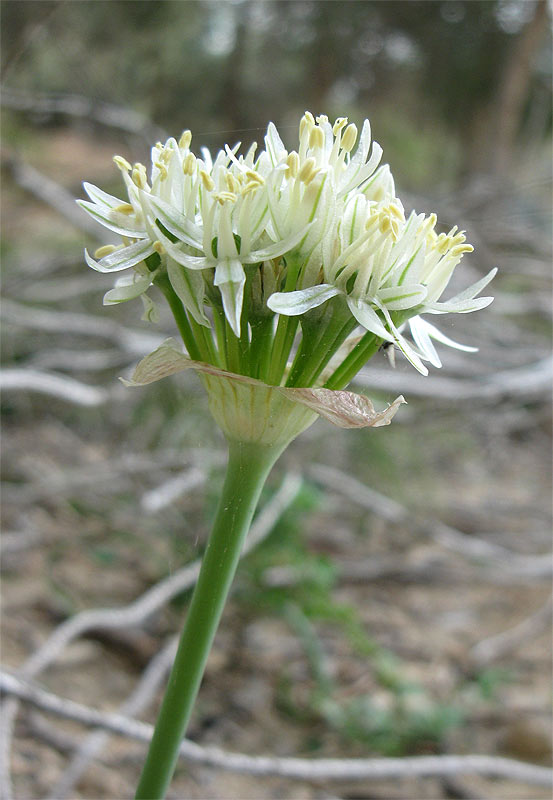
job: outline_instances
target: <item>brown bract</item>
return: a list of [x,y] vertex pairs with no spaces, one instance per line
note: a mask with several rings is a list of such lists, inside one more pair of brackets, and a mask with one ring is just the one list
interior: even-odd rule
[[124,384],[131,387],[148,384],[190,368],[205,374],[227,379],[237,384],[246,384],[276,391],[292,401],[303,405],[338,426],[345,428],[368,427],[380,427],[389,424],[401,404],[406,403],[402,394],[382,411],[376,411],[369,398],[346,390],[333,390],[321,388],[296,388],[271,386],[253,378],[229,372],[205,363],[191,360],[182,353],[174,339],[167,339],[162,345],[141,360],[137,366],[131,380],[121,379]]

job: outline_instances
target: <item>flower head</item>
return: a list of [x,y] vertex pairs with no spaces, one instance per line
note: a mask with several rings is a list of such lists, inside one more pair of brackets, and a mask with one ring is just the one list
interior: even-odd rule
[[[274,124],[270,122],[261,151],[254,143],[243,156],[239,144],[222,149],[214,157],[204,148],[199,156],[191,152],[191,131],[152,147],[152,168],[115,156],[128,196],[121,200],[85,182],[88,201],[78,201],[85,211],[122,238],[121,246],[106,246],[85,258],[91,267],[102,272],[128,271],[105,296],[104,303],[114,304],[142,296],[148,320],[156,314],[147,292],[152,284],[162,289],[176,314],[188,349],[213,366],[287,386],[312,386],[322,382],[326,366],[342,345],[359,341],[358,328],[367,333],[364,340],[368,358],[381,342],[393,342],[422,374],[428,373],[424,361],[441,366],[433,340],[466,350],[475,349],[454,343],[423,318],[424,314],[466,313],[486,307],[493,298],[477,296],[495,274],[495,270],[452,299],[441,299],[462,256],[472,251],[462,231],[437,232],[437,216],[412,213],[406,217],[388,165],[380,165],[383,150],[372,139],[368,120],[360,130],[344,117],[334,121],[306,112],[300,121],[298,148],[287,150]],[[350,366],[340,371],[340,382],[350,380],[363,363],[358,351]],[[286,363],[295,352],[294,364]]]

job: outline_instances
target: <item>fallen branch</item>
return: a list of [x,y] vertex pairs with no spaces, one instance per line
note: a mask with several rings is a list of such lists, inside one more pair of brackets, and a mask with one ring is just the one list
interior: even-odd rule
[[66,335],[73,334],[98,337],[107,340],[112,344],[116,341],[124,350],[133,354],[142,356],[146,352],[159,346],[165,337],[161,334],[157,334],[137,329],[131,330],[107,317],[46,309],[21,303],[3,298],[0,310],[2,318],[13,324],[31,329]]
[[83,407],[92,407],[104,404],[108,398],[109,392],[105,389],[84,384],[72,378],[28,368],[24,369],[12,368],[0,370],[0,390],[5,391],[30,391],[48,395]]
[[540,609],[512,628],[493,636],[488,637],[480,641],[471,649],[469,656],[472,663],[479,669],[508,655],[536,638],[550,628],[553,611],[553,594]]
[[103,235],[98,229],[98,225],[82,211],[76,203],[74,197],[68,190],[34,168],[14,156],[2,158],[2,167],[8,170],[16,184],[53,209],[75,227],[98,241],[116,241],[116,237],[112,234]]
[[434,400],[444,400],[458,402],[475,399],[494,401],[508,397],[519,397],[529,401],[548,396],[553,374],[553,358],[547,357],[526,366],[495,372],[482,379],[466,379],[431,376],[423,377],[413,372],[388,370],[375,367],[361,370],[355,379],[355,385],[362,388],[394,393],[401,391],[405,396],[420,397],[430,397]]
[[[151,701],[170,669],[174,659],[178,643],[178,636],[174,636],[152,659],[142,675],[135,689],[119,708],[119,713],[136,717]],[[48,800],[63,800],[69,793],[85,772],[89,764],[102,751],[109,739],[109,732],[102,730],[97,730],[92,733],[80,744],[69,765],[50,793]]]
[[[553,771],[547,768],[501,757],[478,755],[423,756],[400,758],[350,759],[307,759],[287,757],[257,756],[229,752],[215,747],[199,745],[184,739],[180,749],[180,756],[188,761],[235,772],[261,776],[276,776],[309,781],[348,781],[393,779],[423,777],[438,777],[470,773],[491,777],[508,779],[541,786],[553,786]],[[146,743],[150,741],[153,731],[153,726],[117,713],[102,712],[56,695],[5,672],[0,672],[0,690],[50,713],[92,727],[102,728]]]
[[[133,602],[121,608],[92,609],[83,611],[60,624],[50,636],[29,658],[20,669],[20,674],[26,678],[34,677],[55,661],[66,646],[75,639],[92,630],[126,628],[140,625],[177,595],[191,588],[197,579],[202,562],[198,559],[152,587]],[[243,550],[243,555],[252,550],[272,529],[282,514],[294,500],[301,485],[301,477],[292,473],[287,473],[280,488],[256,517]],[[7,800],[11,795],[11,785],[9,765],[13,726],[18,707],[17,700],[11,699],[4,704],[0,727],[0,779],[2,783],[0,795]]]
[[438,520],[417,519],[411,511],[396,501],[381,494],[343,472],[327,465],[315,464],[308,468],[308,474],[331,490],[337,491],[355,503],[394,524],[407,524],[426,536],[430,536],[435,542],[468,558],[479,561],[485,560],[519,576],[536,577],[549,577],[553,572],[551,554],[531,556],[518,554],[502,546],[488,542],[480,537],[466,534]]
[[163,129],[153,123],[141,114],[131,109],[100,101],[80,95],[70,94],[48,94],[28,93],[10,88],[3,88],[0,99],[3,107],[42,116],[63,115],[80,118],[84,118],[111,128],[142,137],[149,144],[159,139],[165,140],[168,136]]

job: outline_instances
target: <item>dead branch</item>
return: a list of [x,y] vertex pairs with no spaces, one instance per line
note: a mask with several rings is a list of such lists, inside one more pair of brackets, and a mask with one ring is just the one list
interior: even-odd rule
[[[170,669],[174,659],[178,643],[178,637],[174,636],[152,659],[142,675],[135,689],[123,704],[119,708],[119,713],[130,716],[136,716],[149,704]],[[91,760],[97,757],[110,738],[108,731],[98,730],[89,735],[79,746],[68,767],[55,786],[49,796],[49,800],[63,800],[69,793],[85,772]]]
[[[400,758],[354,759],[309,759],[266,756],[253,756],[225,751],[211,746],[204,747],[185,739],[180,748],[180,756],[189,761],[230,771],[262,776],[277,776],[308,781],[342,781],[434,777],[472,773],[492,777],[498,777],[546,787],[553,785],[553,771],[547,768],[500,757],[480,755],[466,755],[424,756]],[[153,733],[153,726],[120,714],[99,711],[56,695],[3,671],[0,674],[0,690],[52,714],[79,722],[86,726],[101,728],[143,742],[149,742]]]
[[475,561],[486,560],[496,567],[500,566],[508,575],[513,574],[530,578],[537,577],[549,577],[552,573],[551,553],[534,556],[520,555],[500,545],[493,544],[480,537],[466,534],[438,520],[417,519],[411,511],[396,501],[377,492],[343,472],[327,465],[315,464],[308,467],[308,474],[329,489],[337,491],[355,503],[373,512],[384,519],[395,524],[407,524],[426,536],[430,536],[438,544]]
[[[20,673],[26,678],[35,677],[57,659],[64,648],[76,638],[92,630],[126,628],[140,625],[174,597],[193,586],[198,576],[201,563],[198,559],[152,587],[132,603],[122,608],[92,609],[83,611],[59,625],[50,636],[30,657],[21,668]],[[243,555],[252,550],[272,529],[282,514],[295,498],[301,485],[301,479],[297,474],[287,473],[279,489],[255,519],[244,547]],[[17,699],[11,698],[4,703],[0,727],[0,781],[2,785],[1,797],[10,798],[12,793],[9,764],[13,726],[18,708]]]
[[553,594],[542,607],[514,627],[495,635],[483,639],[472,648],[469,654],[471,662],[479,669],[510,654],[539,636],[550,627],[553,614]]
[[195,467],[191,468],[164,482],[155,488],[143,494],[140,502],[142,509],[148,513],[156,513],[169,505],[184,493],[199,487],[205,482],[206,476],[205,472]]
[[107,401],[109,393],[106,389],[90,386],[68,377],[29,368],[24,369],[9,368],[0,370],[0,390],[5,391],[30,391],[48,395],[76,405],[87,407],[93,407],[101,405]]
[[108,232],[102,233],[102,229],[77,205],[73,196],[68,190],[23,161],[12,155],[2,159],[2,167],[8,170],[16,184],[53,209],[75,227],[98,241],[116,241],[115,235]]
[[142,137],[149,144],[159,139],[163,140],[167,139],[167,135],[163,129],[153,123],[141,114],[131,109],[100,101],[80,95],[70,94],[50,94],[28,93],[11,88],[3,88],[0,99],[3,107],[32,114],[49,117],[55,115],[62,115],[86,119],[104,126]]
[[63,335],[74,334],[88,336],[93,336],[108,340],[112,345],[115,341],[126,351],[134,355],[141,355],[159,346],[165,337],[161,334],[151,333],[146,330],[130,329],[107,317],[47,309],[20,303],[9,299],[3,299],[0,309],[1,316],[11,324],[52,333],[59,333]]
[[444,400],[455,402],[477,399],[494,401],[509,397],[520,397],[528,401],[548,397],[553,374],[553,359],[549,356],[529,365],[492,373],[485,378],[467,379],[431,376],[427,378],[413,372],[396,371],[373,367],[361,370],[355,379],[355,384],[362,388],[394,393],[401,392],[407,396],[418,397],[430,397],[435,400]]

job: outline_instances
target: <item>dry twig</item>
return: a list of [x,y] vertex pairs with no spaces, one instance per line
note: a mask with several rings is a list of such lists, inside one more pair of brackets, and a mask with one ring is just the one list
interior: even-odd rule
[[512,628],[490,637],[483,639],[472,648],[469,655],[471,661],[476,668],[480,669],[506,656],[536,638],[550,628],[553,611],[553,594],[542,607]]
[[[350,781],[456,775],[470,773],[503,778],[548,787],[553,784],[553,771],[547,768],[501,757],[477,755],[424,756],[399,758],[353,759],[309,759],[266,756],[253,756],[225,751],[215,747],[204,747],[185,739],[180,748],[180,756],[189,761],[231,771],[262,776],[274,776],[313,781]],[[0,689],[43,710],[88,726],[101,728],[148,743],[153,733],[153,726],[119,714],[102,712],[60,697],[5,672],[0,672]]]
[[[35,677],[56,660],[65,647],[73,640],[92,630],[125,628],[140,625],[177,595],[193,586],[198,577],[201,561],[198,559],[152,587],[132,603],[122,608],[92,609],[86,610],[67,620],[57,627],[48,639],[30,657],[20,669],[20,674],[26,678]],[[301,478],[295,474],[287,473],[278,491],[256,517],[244,548],[243,555],[257,545],[272,529],[284,511],[295,498],[301,485]],[[0,778],[3,790],[0,794],[6,799],[12,796],[9,765],[13,724],[17,713],[18,705],[16,700],[12,699],[5,702],[0,727]]]

